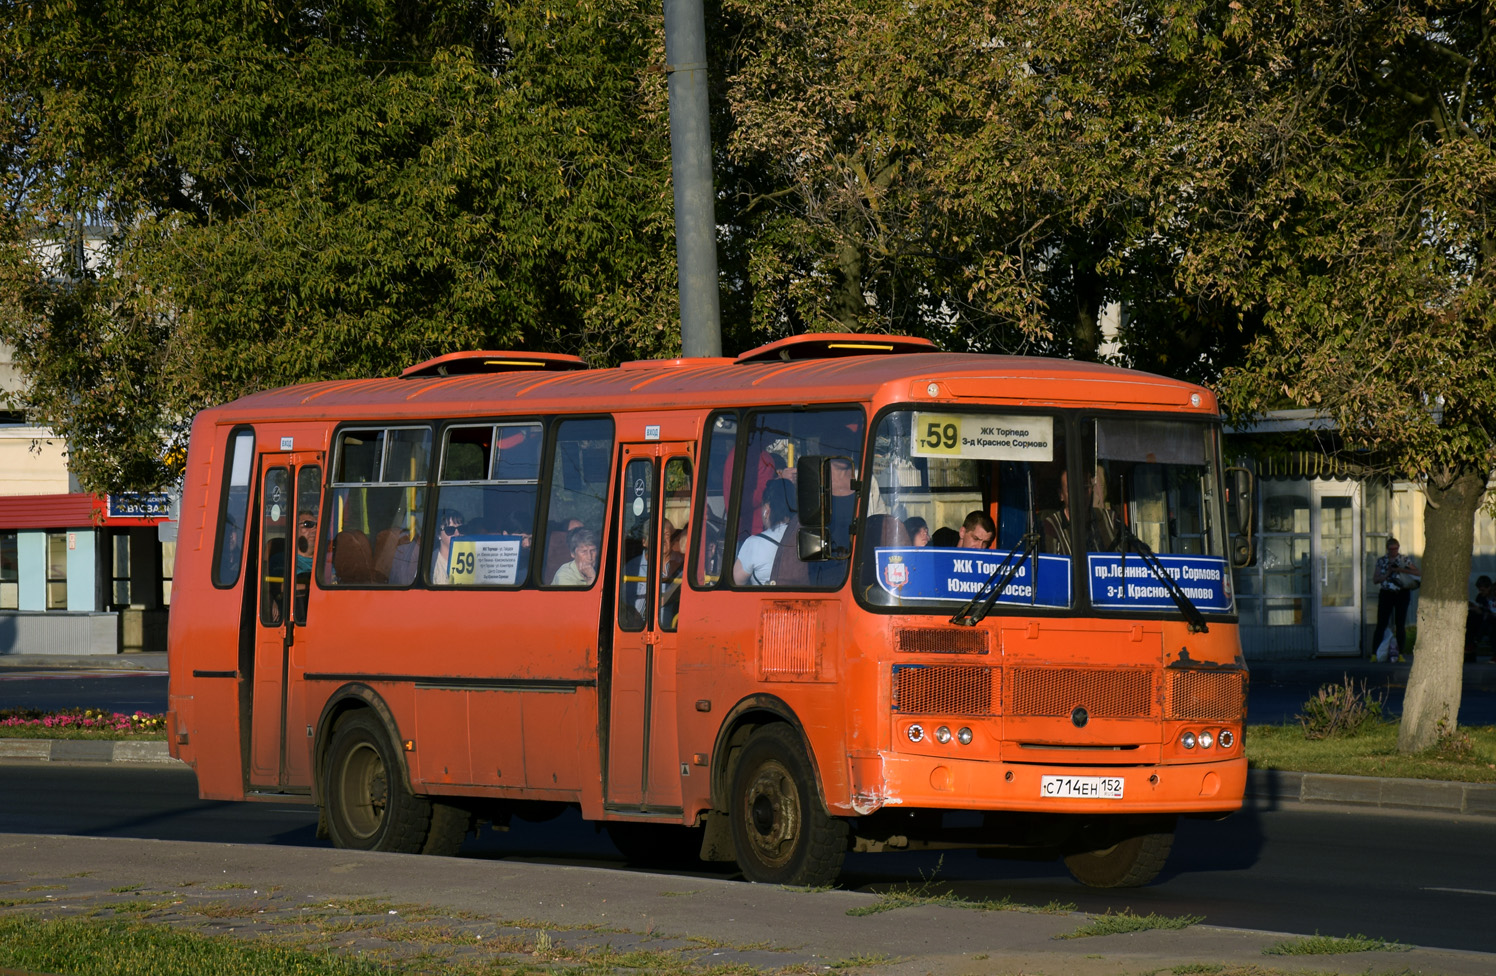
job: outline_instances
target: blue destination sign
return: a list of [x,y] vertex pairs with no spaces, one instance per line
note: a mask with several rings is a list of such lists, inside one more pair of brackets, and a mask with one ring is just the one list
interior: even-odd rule
[[[1087,555],[1089,584],[1092,605],[1098,608],[1115,609],[1177,609],[1168,588],[1138,554],[1091,553]],[[1206,612],[1227,612],[1232,608],[1228,587],[1229,571],[1225,559],[1216,557],[1159,555],[1157,559],[1196,608]]]
[[[876,548],[876,563],[879,587],[903,602],[932,601],[968,601],[983,591],[984,586],[1002,564],[1008,553],[1004,551],[925,547]],[[1050,607],[1068,607],[1071,602],[1070,557],[1058,555],[1038,555],[1036,572],[1032,559],[1022,562],[998,599],[997,603]]]
[[106,512],[107,516],[113,518],[170,518],[171,499],[167,493],[157,492],[129,493],[111,494],[107,495]]

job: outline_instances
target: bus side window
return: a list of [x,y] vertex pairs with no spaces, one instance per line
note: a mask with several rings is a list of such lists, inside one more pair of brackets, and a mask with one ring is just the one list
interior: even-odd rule
[[[783,552],[776,555],[770,582],[774,586],[797,588],[831,588],[843,586],[848,574],[851,534],[857,515],[856,479],[861,469],[865,419],[861,408],[836,408],[816,410],[764,410],[749,414],[743,474],[737,485],[735,552],[724,555],[724,564],[731,568],[747,539],[773,537]],[[831,506],[828,522],[830,559],[807,563],[800,561],[796,540],[800,526],[797,510],[796,463],[801,456],[827,457]],[[788,484],[778,492],[789,510],[784,526],[763,526],[764,502],[769,485],[777,480]],[[881,511],[880,494],[872,495],[874,512]]]
[[[608,497],[614,432],[611,418],[567,419],[556,425],[555,447],[550,478],[540,585],[591,586],[596,578],[595,562],[592,581],[580,582],[576,572],[569,572],[557,583],[556,573],[574,562],[569,538],[581,542],[583,550],[591,546],[595,550],[584,558],[597,559],[596,547],[601,538]],[[568,534],[575,529],[584,529],[587,535],[572,537]]]
[[[728,510],[728,499],[731,488],[733,463],[738,426],[737,419],[733,414],[717,414],[711,421],[702,467],[703,477],[702,493],[703,499],[700,511],[694,582],[696,586],[705,588],[718,585],[722,581]],[[725,568],[730,571],[732,562],[729,558]]]
[[[350,428],[339,431],[332,466],[332,480],[324,536],[331,539],[328,556],[318,565],[318,579],[323,587],[408,585],[415,579],[420,550],[419,533],[424,515],[430,464],[432,434],[429,427]],[[378,557],[387,553],[389,562],[381,564]]]
[[538,495],[543,427],[537,422],[452,426],[446,430],[440,471],[437,506],[443,518],[461,519],[461,531],[453,538],[434,538],[433,585],[523,586],[529,575]]
[[250,495],[250,482],[254,453],[254,436],[252,431],[244,430],[235,434],[230,442],[224,501],[222,505],[217,544],[217,555],[213,564],[213,582],[219,586],[231,586],[238,582],[242,564]]

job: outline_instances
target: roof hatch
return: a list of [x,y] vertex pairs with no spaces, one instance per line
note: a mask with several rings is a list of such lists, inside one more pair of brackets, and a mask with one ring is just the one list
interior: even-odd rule
[[913,337],[876,334],[836,333],[815,333],[788,337],[748,351],[736,357],[736,363],[758,363],[837,358],[862,355],[879,355],[938,352],[937,347],[928,339]]
[[407,368],[400,374],[401,378],[407,378],[486,374],[523,371],[570,371],[588,369],[587,364],[579,357],[567,354],[499,351],[468,351],[446,354]]

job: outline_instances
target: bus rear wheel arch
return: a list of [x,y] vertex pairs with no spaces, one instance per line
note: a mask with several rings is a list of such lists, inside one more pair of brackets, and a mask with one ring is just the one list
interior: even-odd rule
[[1088,886],[1108,888],[1141,886],[1153,881],[1163,869],[1172,847],[1177,819],[1175,815],[1120,816],[1099,821],[1077,833],[1077,843],[1064,858],[1067,868],[1076,880]]
[[848,823],[829,814],[821,798],[815,770],[797,733],[789,724],[777,723],[758,728],[744,743],[735,764],[728,794],[728,818],[735,858],[746,879],[754,882],[815,887],[834,883],[847,850]]
[[455,854],[468,828],[469,814],[461,808],[412,794],[406,782],[397,748],[386,727],[371,710],[361,709],[344,714],[333,730],[325,762],[322,794],[328,833],[334,844],[340,848],[408,853]]

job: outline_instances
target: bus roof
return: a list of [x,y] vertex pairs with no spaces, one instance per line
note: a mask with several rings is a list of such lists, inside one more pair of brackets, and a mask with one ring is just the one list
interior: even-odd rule
[[[919,351],[780,361],[714,358],[632,362],[613,368],[589,370],[519,369],[444,375],[424,371],[403,377],[318,382],[263,391],[216,408],[218,422],[324,418],[344,420],[433,416],[448,417],[549,412],[658,410],[661,406],[714,407],[852,402],[870,399],[952,406],[981,403],[1047,406],[1113,406],[1125,409],[1167,409],[1216,415],[1216,397],[1203,387],[1153,375],[1109,366],[1058,359]],[[491,361],[502,361],[506,353],[481,353]]]

